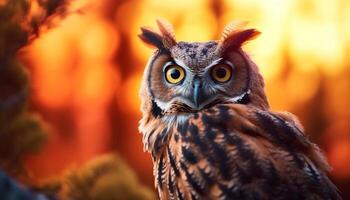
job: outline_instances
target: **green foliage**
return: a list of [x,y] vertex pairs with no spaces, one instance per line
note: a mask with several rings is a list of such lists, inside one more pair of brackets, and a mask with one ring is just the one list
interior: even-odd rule
[[41,125],[41,121],[39,117],[33,114],[28,113],[26,110],[27,99],[29,94],[29,88],[28,75],[16,59],[13,59],[6,67],[0,68],[0,136],[1,140],[0,151],[0,167],[4,168],[13,175],[17,170],[15,166],[20,163],[22,156],[28,153],[33,153],[38,151],[47,137],[47,135]]
[[41,125],[41,121],[38,116],[29,113],[26,109],[30,88],[27,72],[16,56],[19,50],[30,43],[32,40],[38,36],[40,27],[50,24],[50,20],[53,15],[63,16],[65,12],[64,6],[66,2],[65,0],[37,0],[39,7],[41,7],[42,13],[38,13],[34,16],[31,15],[30,10],[31,4],[35,1],[25,0],[5,0],[5,2],[0,4],[0,139],[0,167],[14,176],[19,172],[23,172],[21,169],[21,161],[24,155],[38,151],[46,139],[47,135]]
[[154,194],[148,189],[139,183],[133,171],[125,163],[121,158],[114,155],[106,155],[89,162],[86,166],[79,170],[70,172],[63,181],[63,183],[61,195],[62,199],[71,200],[132,200],[136,199],[141,200],[148,200],[155,199]]
[[6,67],[0,68],[0,128],[0,135],[6,128],[16,117],[22,113],[25,107],[29,91],[28,77],[23,68],[16,60],[12,60],[11,63],[7,63]]
[[33,114],[22,114],[16,118],[7,125],[2,127],[2,131],[0,137],[7,143],[3,143],[0,147],[0,162],[5,163],[9,160],[9,164],[16,162],[16,158],[20,158],[21,155],[28,153],[35,153],[39,151],[41,146],[45,141],[47,136],[41,125],[41,121],[39,117]]
[[25,46],[28,41],[29,32],[25,30],[22,26],[21,21],[28,12],[29,8],[29,4],[22,0],[16,0],[12,1],[8,1],[2,6],[0,6],[0,68],[4,68],[11,64],[15,59],[15,54],[21,47]]
[[[153,193],[139,183],[133,171],[117,156],[108,155],[91,162],[85,167],[78,171],[72,171],[63,180],[63,182],[57,181],[43,186],[33,187],[29,190],[21,186],[6,174],[15,175],[21,175],[22,169],[22,160],[23,156],[29,153],[34,153],[39,151],[46,139],[47,135],[40,119],[37,115],[29,113],[27,109],[28,99],[30,92],[30,82],[26,71],[16,56],[19,50],[30,43],[33,39],[37,37],[42,26],[50,26],[50,20],[54,15],[59,16],[65,16],[65,7],[67,0],[37,0],[37,2],[43,12],[31,17],[30,12],[30,4],[34,1],[26,0],[8,0],[4,3],[0,3],[0,169],[0,199],[45,199],[42,194],[49,196],[56,196],[59,192],[61,199],[74,200],[132,200],[136,199],[143,200],[154,199]],[[2,170],[8,172],[7,174],[2,172]],[[39,192],[37,195],[33,191]]]

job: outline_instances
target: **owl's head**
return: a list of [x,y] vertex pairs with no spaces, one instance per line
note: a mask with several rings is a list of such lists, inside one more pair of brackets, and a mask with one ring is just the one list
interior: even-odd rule
[[143,113],[150,113],[155,118],[165,116],[184,115],[206,109],[221,103],[231,103],[252,105],[264,109],[268,108],[268,103],[264,91],[264,82],[256,66],[242,49],[241,46],[247,41],[257,36],[260,33],[254,29],[245,29],[242,23],[232,23],[225,27],[221,37],[218,41],[198,42],[181,42],[176,41],[174,32],[171,25],[164,21],[157,20],[159,31],[154,31],[148,28],[141,28],[142,33],[139,36],[143,41],[157,49],[150,59],[145,69],[140,94],[142,101],[142,109]]

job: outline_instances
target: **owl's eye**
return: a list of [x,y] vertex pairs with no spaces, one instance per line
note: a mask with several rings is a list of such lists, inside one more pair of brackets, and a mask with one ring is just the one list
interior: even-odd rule
[[228,64],[222,63],[223,64],[219,64],[215,65],[211,71],[211,75],[214,81],[218,82],[219,83],[224,83],[230,80],[230,79],[232,75],[232,68]]
[[168,82],[172,84],[176,84],[183,80],[185,77],[185,73],[184,69],[177,65],[169,65],[165,70],[165,77]]

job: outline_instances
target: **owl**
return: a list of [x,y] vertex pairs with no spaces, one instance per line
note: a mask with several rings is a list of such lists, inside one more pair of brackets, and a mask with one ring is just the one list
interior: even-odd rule
[[289,113],[271,111],[264,90],[264,81],[256,65],[241,48],[245,43],[259,35],[258,30],[246,28],[245,23],[232,23],[226,26],[219,40],[204,42],[188,42],[176,41],[171,23],[157,19],[158,31],[143,27],[139,36],[145,43],[156,49],[146,65],[140,91],[142,116],[139,129],[143,136],[144,149],[151,153],[154,166],[155,185],[160,199],[261,199],[341,199],[336,188],[326,175],[330,168],[317,145],[311,142],[305,134],[301,125],[295,116]]

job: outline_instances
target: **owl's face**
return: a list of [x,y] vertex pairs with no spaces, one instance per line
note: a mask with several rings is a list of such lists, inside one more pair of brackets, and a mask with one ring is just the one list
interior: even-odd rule
[[170,25],[157,21],[161,34],[146,29],[142,29],[143,33],[139,36],[147,43],[157,47],[156,51],[146,67],[141,92],[143,107],[143,112],[152,112],[154,116],[167,115],[176,115],[196,112],[200,110],[209,108],[220,103],[242,103],[246,104],[253,103],[252,92],[257,91],[258,97],[262,94],[264,95],[257,99],[259,104],[263,107],[268,105],[264,94],[258,86],[263,87],[262,79],[255,66],[241,48],[241,44],[247,40],[258,34],[254,29],[240,30],[239,31],[231,30],[223,36],[222,40],[205,42],[201,43],[197,42],[176,42]]
[[153,94],[154,101],[163,112],[169,114],[177,114],[187,112],[195,112],[204,108],[207,108],[218,103],[230,101],[235,102],[242,99],[249,93],[248,82],[248,69],[242,55],[237,51],[230,52],[226,55],[221,55],[215,52],[218,46],[217,42],[194,43],[180,42],[171,48],[169,52],[158,52],[153,60],[153,64],[150,69],[149,76],[149,87]]

